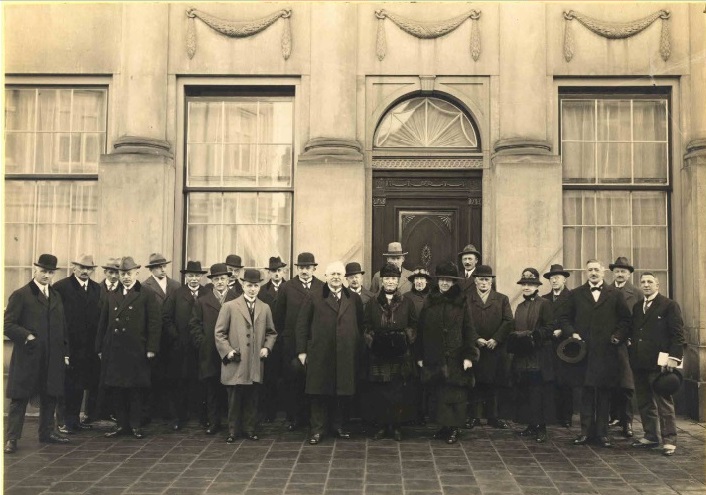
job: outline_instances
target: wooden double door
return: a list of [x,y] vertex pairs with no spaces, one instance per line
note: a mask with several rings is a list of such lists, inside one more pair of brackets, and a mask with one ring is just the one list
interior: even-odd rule
[[458,262],[458,254],[469,242],[481,250],[482,204],[482,176],[479,170],[432,170],[428,171],[378,170],[373,172],[373,235],[372,272],[377,272],[385,262],[383,254],[387,249],[388,243],[398,241],[402,243],[403,250],[408,252],[404,266],[411,270],[421,264],[433,273],[437,264],[446,261]]

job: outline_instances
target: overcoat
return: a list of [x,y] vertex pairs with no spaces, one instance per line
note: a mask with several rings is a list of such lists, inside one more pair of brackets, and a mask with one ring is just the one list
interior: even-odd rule
[[[475,292],[476,290],[475,280],[473,276],[469,277],[465,277],[457,281],[459,287],[464,294],[468,295],[472,292]],[[462,267],[461,273],[465,276],[465,271],[463,271],[463,265],[459,265]]]
[[340,306],[327,284],[323,284],[320,288],[312,289],[310,295],[305,301],[299,313],[296,329],[296,354],[306,353],[306,382],[305,393],[310,394],[336,396],[350,396],[355,395],[364,319],[362,302],[359,296],[343,286],[341,290]]
[[275,290],[274,285],[271,280],[261,286],[258,294],[258,298],[265,302],[269,304],[274,316],[275,309],[277,297],[280,291],[284,286],[287,280],[282,280],[279,286],[278,290]]
[[370,290],[366,289],[365,287],[361,287],[361,292],[357,295],[359,295],[363,304],[364,308],[366,307],[369,301],[375,297],[375,293],[374,293]]
[[660,352],[668,353],[672,357],[679,359],[683,357],[684,348],[686,344],[682,315],[678,303],[658,293],[652,302],[645,315],[643,311],[643,301],[634,304],[631,334],[632,344],[629,348],[630,362],[633,369],[640,370],[657,371],[657,360]]
[[278,331],[280,343],[282,347],[282,362],[283,370],[287,370],[291,369],[291,361],[296,358],[297,354],[296,349],[296,329],[298,316],[301,308],[304,302],[311,292],[320,291],[325,284],[320,280],[312,276],[310,289],[304,288],[298,276],[294,277],[285,283],[283,287],[280,287],[275,307],[274,317],[275,327]]
[[403,297],[413,303],[417,317],[419,317],[425,300],[430,290],[430,284],[422,292],[418,291],[413,288],[412,290],[404,294],[403,293]]
[[[626,281],[626,283],[620,288],[616,287],[616,289],[622,292],[624,298],[627,305],[631,312],[634,306],[638,301],[642,301],[644,298],[644,294],[641,289],[632,284],[630,281]],[[615,287],[615,283],[611,284]]]
[[[576,332],[587,344],[586,366],[582,385],[593,387],[619,387],[633,389],[632,374],[623,373],[629,370],[627,349],[624,342],[628,335],[631,316],[622,293],[613,286],[604,283],[598,300],[594,301],[588,282],[571,291],[566,304],[566,311],[559,317],[564,336],[570,336]],[[611,343],[612,336],[622,341],[616,345]]]
[[76,371],[75,379],[80,381],[76,384],[83,388],[88,388],[97,384],[100,371],[100,361],[95,351],[96,334],[101,310],[100,302],[101,294],[101,288],[99,284],[89,278],[85,291],[76,277],[72,275],[56,282],[52,287],[61,295],[64,310],[67,336],[71,352],[70,359],[70,368]]
[[167,282],[166,287],[166,294],[162,289],[156,280],[154,276],[149,276],[142,284],[143,286],[148,288],[154,292],[160,305],[164,304],[167,298],[173,294],[181,285],[180,283],[170,277],[166,277]]
[[[221,358],[221,382],[225,385],[250,385],[263,382],[264,374],[264,362],[259,355],[261,348],[266,347],[271,352],[277,337],[270,308],[267,304],[256,298],[254,309],[254,317],[252,321],[244,296],[242,295],[234,300],[224,303],[218,316],[214,332],[216,347]],[[240,353],[240,362],[233,361],[227,362],[223,359],[233,350]]]
[[505,342],[510,332],[513,328],[513,316],[508,297],[491,288],[485,304],[475,288],[467,292],[468,305],[471,311],[476,332],[479,338],[494,339],[498,344],[492,351],[485,347],[480,348],[480,357],[478,365],[475,369],[475,376],[478,383],[491,384],[506,386],[510,385],[510,358],[506,351]]
[[[161,350],[162,356],[165,363],[167,376],[171,378],[188,378],[195,368],[197,352],[192,344],[189,326],[195,301],[190,288],[185,284],[171,294],[165,301],[162,307],[162,330],[165,336],[162,340],[163,346]],[[209,291],[201,285],[197,291],[197,297],[202,297]]]
[[[30,398],[44,388],[49,396],[64,396],[65,356],[69,356],[69,347],[65,331],[65,318],[61,295],[49,286],[49,302],[34,281],[11,293],[4,317],[4,334],[14,342],[7,381],[6,398],[17,399]],[[25,344],[26,339],[30,334],[34,334],[36,342],[32,348]]]
[[[583,379],[585,372],[586,361],[584,360],[578,363],[567,363],[559,358],[556,351],[560,343],[571,336],[562,334],[557,338],[553,338],[553,355],[555,370],[555,379],[558,384],[573,387],[579,387],[583,385]],[[571,291],[566,287],[555,297],[552,292],[541,296],[548,300],[552,305],[553,320],[552,325],[552,330],[561,329],[560,321],[560,317],[566,310],[566,305]]]
[[102,368],[101,377],[105,386],[127,388],[149,387],[151,383],[150,363],[146,356],[147,352],[159,353],[159,344],[162,331],[162,318],[160,305],[153,291],[144,288],[138,280],[127,294],[123,295],[123,289],[114,291],[108,294],[102,308],[95,345],[96,353],[102,353],[101,362]]
[[[221,371],[221,359],[215,345],[215,326],[221,307],[220,302],[211,289],[207,289],[205,294],[199,297],[194,305],[190,322],[190,329],[192,341],[198,352],[198,372],[200,381],[212,377],[220,377]],[[228,289],[223,303],[236,299],[237,297],[234,291]]]
[[516,309],[515,316],[515,323],[513,332],[526,331],[532,332],[538,347],[535,351],[528,355],[513,355],[513,370],[517,373],[536,371],[540,371],[544,382],[554,381],[554,357],[552,338],[554,317],[551,304],[548,300],[537,295],[530,299],[523,299]]
[[[399,284],[397,289],[402,295],[412,290],[414,284],[407,278],[414,273],[402,266]],[[378,294],[382,285],[380,277],[380,273],[378,270],[374,275],[371,281],[371,285],[370,290],[374,295]]]
[[[103,307],[104,300],[109,292],[107,285],[107,279],[102,280],[99,284],[101,292],[100,293],[100,297],[99,308]],[[116,284],[114,291],[122,290],[123,287],[119,280]]]
[[[159,343],[160,353],[151,361],[152,377],[155,380],[163,380],[167,377],[167,353],[160,350],[168,348],[169,343],[169,339],[166,332],[162,332]],[[166,276],[166,294],[159,285],[154,276],[150,276],[141,284],[145,287],[154,292],[160,308],[160,311],[167,298],[173,294],[181,285],[175,280]]]

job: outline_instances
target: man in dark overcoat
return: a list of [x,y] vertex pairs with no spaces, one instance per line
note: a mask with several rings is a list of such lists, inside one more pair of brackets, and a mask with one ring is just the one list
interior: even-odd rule
[[[118,267],[120,262],[120,258],[114,258],[110,257],[106,264],[101,266],[105,277],[103,281],[99,283],[101,291],[99,305],[99,313],[102,308],[108,293],[122,289],[119,279]],[[90,423],[95,419],[114,420],[115,416],[112,412],[112,403],[100,378],[99,380],[96,409],[96,418],[90,417],[84,418],[84,423]]]
[[363,276],[366,272],[362,270],[360,263],[356,262],[352,262],[345,265],[346,272],[345,277],[348,283],[349,290],[358,294],[362,300],[364,307],[373,298],[375,297],[375,293],[367,289],[363,285]]
[[588,282],[572,291],[567,302],[566,310],[560,317],[563,334],[586,341],[587,347],[586,366],[581,396],[581,432],[574,441],[574,445],[584,445],[594,434],[602,447],[611,447],[612,444],[608,436],[608,427],[611,391],[616,387],[627,385],[627,378],[621,371],[625,369],[623,361],[628,359],[625,343],[630,325],[630,311],[621,292],[604,282],[605,269],[600,261],[591,259],[587,262],[586,267]]
[[312,253],[304,252],[299,254],[295,265],[297,272],[297,276],[286,282],[278,295],[274,316],[275,328],[278,333],[278,340],[282,348],[282,374],[283,388],[285,392],[284,397],[288,423],[287,430],[292,431],[306,423],[308,415],[307,406],[304,392],[305,382],[304,368],[300,364],[297,358],[296,331],[297,319],[301,308],[309,293],[321,290],[324,285],[322,281],[314,276],[317,264]]
[[[640,285],[645,297],[644,301],[639,301],[634,305],[631,333],[633,344],[629,347],[630,361],[634,373],[636,396],[644,432],[644,437],[633,443],[633,447],[655,447],[659,446],[658,429],[659,423],[663,444],[663,455],[670,456],[675,453],[677,434],[673,396],[656,393],[652,385],[656,377],[663,372],[670,372],[682,362],[684,349],[686,342],[682,315],[679,304],[659,293],[659,279],[652,272],[644,272],[640,279]],[[657,365],[660,352],[667,355],[666,363],[662,366]]]
[[474,286],[467,293],[468,304],[470,308],[478,337],[476,344],[480,350],[480,358],[475,370],[476,385],[471,394],[469,420],[466,425],[467,429],[480,425],[483,404],[485,404],[485,415],[489,426],[500,429],[508,429],[507,423],[499,418],[498,395],[501,388],[509,386],[509,358],[506,351],[505,342],[513,327],[513,317],[508,297],[495,291],[492,287],[495,276],[489,265],[478,265],[473,272],[475,281]]
[[339,438],[350,439],[350,434],[343,426],[344,409],[348,408],[351,398],[356,393],[357,369],[364,323],[363,305],[360,297],[343,286],[345,268],[342,262],[332,262],[325,271],[327,283],[319,289],[313,290],[305,301],[299,314],[296,329],[296,342],[298,358],[306,368],[306,393],[311,399],[311,429],[310,444],[318,444],[327,430],[327,425]]
[[210,266],[210,272],[207,276],[211,281],[210,289],[203,295],[199,297],[194,305],[190,324],[191,338],[198,352],[198,379],[205,385],[208,425],[205,432],[210,435],[216,434],[221,428],[221,406],[225,401],[225,388],[221,383],[221,359],[215,346],[215,327],[220,309],[224,303],[237,298],[236,292],[228,288],[229,271],[226,265],[221,262]]
[[6,397],[10,400],[9,411],[6,420],[6,440],[4,452],[9,455],[17,450],[17,441],[21,438],[27,405],[32,397],[39,396],[39,441],[46,443],[68,443],[68,439],[53,430],[53,421],[57,398],[63,395],[65,367],[69,361],[69,349],[65,331],[65,317],[61,296],[49,285],[57,267],[57,258],[50,254],[42,254],[36,262],[32,281],[11,294],[4,316],[4,335],[13,341],[12,356],[9,365],[6,390]]
[[473,244],[467,244],[461,252],[458,253],[458,260],[463,271],[459,274],[463,277],[458,282],[459,288],[467,295],[475,289],[474,271],[481,262],[481,254]]
[[99,284],[90,278],[96,266],[91,255],[82,255],[72,263],[73,274],[55,283],[52,287],[61,295],[66,321],[66,328],[70,350],[70,365],[66,368],[65,383],[65,391],[63,401],[63,422],[60,421],[60,431],[70,432],[91,429],[91,425],[80,420],[80,413],[85,391],[86,395],[86,417],[95,418],[100,369],[100,361],[95,351],[96,333],[101,310],[100,303],[101,289]]
[[242,263],[242,258],[236,254],[230,254],[226,257],[225,264],[227,265],[229,272],[228,288],[236,293],[238,297],[243,294],[243,288],[239,279],[240,273],[244,266]]
[[163,332],[167,336],[161,340],[165,345],[161,351],[164,359],[168,386],[170,412],[173,419],[172,430],[179,431],[188,420],[190,407],[196,414],[201,414],[200,407],[203,401],[200,397],[198,382],[197,365],[197,352],[191,341],[189,326],[192,315],[193,306],[197,298],[205,295],[207,291],[200,283],[201,276],[207,273],[201,266],[200,261],[188,261],[186,268],[180,271],[184,276],[185,285],[181,286],[167,298],[162,308],[162,316]]
[[[611,424],[621,426],[623,435],[628,438],[633,437],[632,422],[633,422],[635,402],[634,395],[634,381],[632,376],[630,376],[629,383],[630,387],[622,387],[616,388],[612,395],[611,402],[611,413],[610,411]],[[613,273],[614,277],[613,284],[616,288],[622,292],[628,307],[632,314],[632,309],[636,303],[644,298],[642,291],[630,282],[630,278],[635,268],[630,264],[628,258],[622,256],[617,258],[613,264],[609,264],[609,268]],[[633,375],[628,363],[622,363],[629,366],[622,373]],[[626,345],[630,346],[629,339]]]
[[142,419],[142,403],[144,390],[151,385],[150,362],[158,353],[162,327],[161,308],[153,290],[145,289],[137,278],[140,266],[135,263],[132,257],[124,257],[120,259],[119,272],[122,289],[110,292],[105,300],[101,313],[96,340],[96,352],[100,356],[102,368],[101,377],[105,386],[110,388],[110,393],[113,398],[118,425],[105,436],[110,438],[131,433],[138,439],[145,438],[141,429]]

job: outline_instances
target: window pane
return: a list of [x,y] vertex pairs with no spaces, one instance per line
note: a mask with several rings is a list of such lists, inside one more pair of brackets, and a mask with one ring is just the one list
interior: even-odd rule
[[6,131],[35,131],[36,93],[36,89],[7,89],[5,101],[5,125]]
[[635,183],[644,183],[667,184],[668,180],[668,147],[667,143],[634,143]]
[[5,181],[5,223],[33,223],[35,211],[35,183],[26,181]]
[[658,225],[667,226],[666,194],[662,192],[634,192],[632,196],[633,225]]
[[191,186],[221,185],[221,161],[222,146],[218,144],[192,144],[188,146],[187,155],[187,167],[189,172],[188,183]]
[[217,263],[221,263],[225,261],[225,256],[222,256],[222,251],[219,240],[220,240],[221,225],[189,225],[186,233],[187,237],[187,259],[202,261],[202,266],[209,267],[213,264]]
[[667,104],[666,100],[653,101],[645,100],[634,100],[633,105],[634,133],[634,139],[637,141],[667,141]]
[[258,167],[259,185],[264,186],[274,186],[287,187],[291,185],[292,155],[292,149],[291,145],[260,145],[259,150],[260,150]]
[[6,268],[4,271],[5,278],[4,283],[5,304],[12,293],[19,288],[29,283],[32,277],[32,268]]
[[291,195],[282,193],[277,194],[262,194],[258,195],[258,224],[270,224],[291,225]]
[[6,133],[5,138],[5,173],[32,173],[32,169],[34,146],[34,135],[31,133]]
[[597,145],[597,153],[598,179],[599,183],[630,183],[632,175],[631,168],[631,143],[603,143],[599,142]]
[[293,137],[293,102],[261,102],[259,112],[260,121],[259,126],[260,143],[287,144],[292,143]]
[[105,92],[101,90],[87,89],[76,89],[73,93],[73,102],[71,131],[77,132],[106,131],[106,113]]
[[596,219],[598,225],[630,225],[630,197],[627,195],[617,195],[613,192],[602,192],[600,191],[595,193],[597,214]]
[[258,128],[257,124],[258,114],[258,103],[255,101],[251,103],[241,102],[225,102],[225,122],[224,127],[225,137],[224,141],[227,143],[247,143],[251,144],[264,141],[258,138]]
[[76,225],[96,225],[98,222],[97,189],[93,183],[77,183],[73,185],[71,193],[71,214],[70,223]]
[[562,111],[562,140],[579,141],[595,141],[595,104],[594,100],[581,100],[577,101],[567,100],[563,100],[561,105]]
[[7,223],[5,227],[5,265],[10,267],[17,266],[31,266],[35,260],[32,260],[34,236],[34,228],[32,224],[11,224]]
[[188,126],[187,143],[216,143],[222,141],[222,102],[192,102],[188,102]]
[[629,141],[632,139],[631,132],[631,102],[618,100],[597,100],[597,107],[598,117],[597,119],[598,141]]
[[255,186],[257,183],[257,156],[258,146],[250,144],[228,144],[224,146],[224,180],[223,184],[227,186],[237,186],[242,187]]
[[579,269],[582,263],[581,242],[581,227],[567,227],[563,228],[564,246],[563,252],[564,256],[563,262],[566,269],[573,268]]
[[595,143],[591,142],[562,142],[562,170],[564,181],[571,183],[596,183],[595,158]]
[[634,229],[633,237],[634,239],[634,266],[640,268],[640,270],[659,269],[663,269],[667,268],[667,241],[666,236],[667,232],[666,227],[638,227]]
[[240,194],[228,194],[224,195],[224,202],[228,205],[234,205],[230,208],[226,208],[225,222],[239,224],[257,224],[257,193],[242,193]]
[[189,198],[187,224],[219,224],[221,221],[223,198],[221,194],[197,193],[190,193]]

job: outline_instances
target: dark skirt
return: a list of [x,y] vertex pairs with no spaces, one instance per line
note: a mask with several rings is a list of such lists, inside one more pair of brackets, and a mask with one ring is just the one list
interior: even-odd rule
[[464,425],[466,418],[467,398],[468,388],[464,386],[453,385],[444,383],[437,386],[436,391],[436,423],[444,427],[460,428]]
[[515,415],[515,421],[522,424],[535,425],[542,425],[551,424],[556,422],[556,411],[554,399],[554,382],[548,382],[544,380],[540,371],[533,372],[518,373],[515,399],[516,410]]
[[388,382],[363,382],[361,389],[361,415],[364,420],[381,424],[399,424],[417,420],[419,386],[416,380],[406,380],[396,379]]

